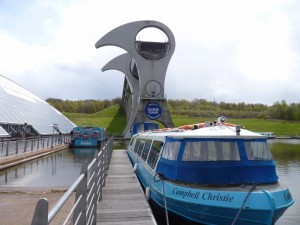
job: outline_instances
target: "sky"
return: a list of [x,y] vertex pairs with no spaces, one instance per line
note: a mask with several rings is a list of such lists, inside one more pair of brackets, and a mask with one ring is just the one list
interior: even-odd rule
[[[0,74],[10,79],[43,99],[54,98],[73,100],[96,99],[112,99],[122,96],[124,74],[115,70],[102,72],[101,69],[107,62],[126,51],[113,46],[107,46],[96,49],[95,44],[98,40],[114,28],[127,23],[142,20],[156,20],[169,27],[175,36],[176,47],[167,70],[165,84],[165,96],[169,99],[204,99],[211,101],[233,103],[259,103],[271,105],[284,99],[287,103],[300,103],[300,15],[300,0],[193,0],[184,1],[154,0],[149,1],[139,0],[112,0],[108,1],[88,0],[0,0]],[[143,40],[160,41],[160,33],[155,29],[150,30],[150,34],[139,34]]]

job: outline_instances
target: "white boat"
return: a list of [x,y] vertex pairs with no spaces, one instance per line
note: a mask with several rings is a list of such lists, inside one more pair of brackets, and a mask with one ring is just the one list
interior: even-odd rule
[[278,180],[275,162],[272,158],[267,142],[267,137],[244,129],[240,126],[227,123],[225,117],[220,117],[218,121],[182,126],[178,128],[149,131],[137,134],[132,137],[127,152],[142,185],[149,200],[188,221],[192,221],[204,224],[243,224],[247,225],[262,224],[274,224],[282,216],[286,209],[292,205],[294,201],[288,188]]

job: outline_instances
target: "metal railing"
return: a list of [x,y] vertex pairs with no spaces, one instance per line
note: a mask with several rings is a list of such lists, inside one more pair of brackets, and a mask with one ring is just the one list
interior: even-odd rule
[[49,225],[54,218],[66,203],[74,191],[76,192],[75,200],[73,205],[62,224],[87,225],[92,224],[96,224],[97,203],[102,200],[102,189],[105,185],[105,177],[106,177],[112,153],[113,145],[113,138],[109,138],[102,146],[98,153],[96,153],[94,158],[89,165],[86,161],[83,165],[79,176],[71,186],[48,213],[48,208],[49,204],[47,199],[43,198],[38,201],[36,206],[31,225]]
[[70,142],[71,137],[70,134],[63,134],[61,135],[57,134],[55,135],[47,136],[43,136],[34,138],[18,139],[4,139],[0,141],[0,157],[5,157],[18,154],[23,153],[30,151],[34,151],[45,148],[52,148],[55,146]]

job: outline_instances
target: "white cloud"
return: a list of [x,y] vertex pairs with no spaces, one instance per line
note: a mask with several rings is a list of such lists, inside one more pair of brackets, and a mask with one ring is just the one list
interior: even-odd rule
[[98,39],[116,27],[135,20],[152,19],[164,23],[173,31],[176,41],[176,48],[167,72],[165,92],[168,98],[183,98],[191,100],[195,98],[233,102],[261,102],[271,104],[276,101],[284,99],[290,102],[299,102],[298,94],[299,86],[297,79],[300,49],[297,41],[299,34],[297,10],[300,6],[296,0],[282,1],[239,1],[235,0],[225,1],[197,1],[188,3],[161,1],[156,0],[146,3],[135,0],[127,1],[115,0],[107,2],[93,0],[61,1],[33,1],[24,3],[19,7],[13,5],[2,7],[5,16],[0,16],[0,73],[23,86],[42,98],[53,97],[66,99],[105,98],[113,98],[121,95],[124,75],[116,71],[101,72],[101,68],[109,61],[125,51],[114,47],[104,47],[96,50],[94,45]]

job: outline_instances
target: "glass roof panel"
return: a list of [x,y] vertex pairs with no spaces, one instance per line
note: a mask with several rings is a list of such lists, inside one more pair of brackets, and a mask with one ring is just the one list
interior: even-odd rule
[[6,137],[10,136],[0,125],[0,137]]
[[12,81],[0,75],[0,122],[4,123],[25,124],[31,125],[38,133],[45,135],[53,133],[53,129],[52,125],[57,124],[59,129],[63,133],[69,133],[76,125],[45,101],[30,92]]

